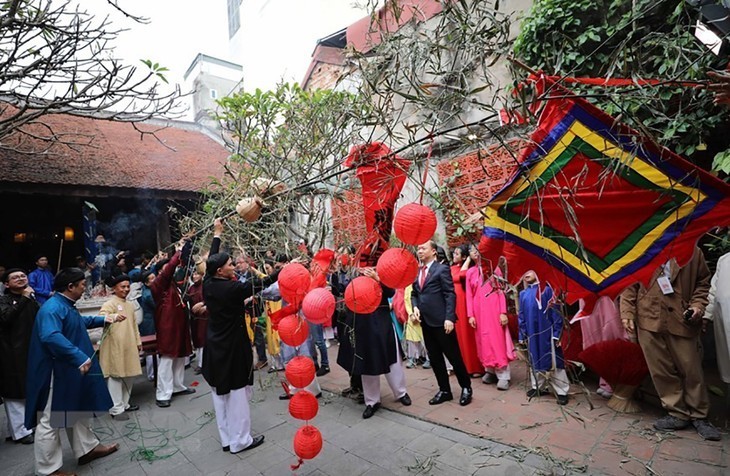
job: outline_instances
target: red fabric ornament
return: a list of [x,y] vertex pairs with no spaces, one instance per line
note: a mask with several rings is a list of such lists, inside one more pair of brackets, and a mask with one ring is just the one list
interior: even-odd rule
[[307,293],[302,302],[302,312],[307,320],[315,324],[326,324],[330,323],[335,310],[336,304],[335,298],[331,292],[324,288],[316,288]]
[[642,349],[639,344],[617,339],[597,343],[580,352],[579,357],[588,367],[606,380],[614,389],[613,395],[607,404],[610,408],[623,413],[638,413],[641,408],[632,398],[635,391],[642,382],[649,372]]
[[360,266],[374,266],[380,254],[388,248],[391,233],[394,207],[405,182],[411,162],[393,154],[389,147],[380,142],[373,142],[359,145],[352,148],[344,164],[347,167],[356,167],[356,174],[361,184],[361,192],[367,235],[364,242],[359,246],[356,255],[360,261]]
[[362,314],[369,314],[376,310],[380,304],[382,299],[382,289],[379,283],[373,279],[365,276],[361,276],[352,280],[345,290],[344,298],[346,306],[355,313]]
[[307,324],[296,315],[285,316],[278,324],[278,331],[281,341],[293,347],[300,346],[306,341],[309,332]]
[[288,303],[298,307],[301,303],[304,296],[310,288],[311,280],[311,276],[309,272],[302,264],[296,263],[290,263],[283,267],[278,277],[279,288],[282,298]]
[[289,412],[294,418],[302,420],[311,420],[316,417],[319,407],[316,397],[311,392],[304,390],[300,390],[293,394],[289,402]]
[[402,248],[392,248],[385,251],[379,259],[376,268],[379,279],[384,285],[393,289],[401,289],[413,284],[418,274],[418,262],[412,253]]
[[295,388],[304,388],[310,384],[315,378],[315,366],[313,361],[311,358],[304,356],[297,356],[292,358],[285,368],[285,376],[288,382]]
[[299,459],[297,465],[291,465],[292,470],[298,469],[305,459],[311,459],[315,457],[320,453],[323,443],[321,433],[316,427],[309,425],[305,425],[296,432],[294,439],[294,450]]
[[426,242],[432,238],[437,228],[437,221],[435,213],[430,208],[420,204],[412,203],[400,208],[396,214],[394,221],[393,228],[396,235],[403,243],[417,246]]

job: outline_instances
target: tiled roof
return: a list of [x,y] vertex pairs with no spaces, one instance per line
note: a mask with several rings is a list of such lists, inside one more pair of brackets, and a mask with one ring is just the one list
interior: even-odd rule
[[[57,143],[50,146],[45,142],[18,134],[3,139],[0,148],[0,182],[101,187],[115,187],[153,190],[198,192],[211,182],[211,177],[220,178],[229,152],[220,144],[207,135],[196,125],[171,122],[170,128],[145,122],[137,124],[137,128],[147,132],[156,131],[156,137],[139,133],[132,124],[105,120],[64,115],[43,116],[42,121],[65,140],[82,144],[73,146]],[[49,130],[36,125],[32,127],[37,134],[47,135]],[[8,147],[31,152],[23,153],[12,151]]]

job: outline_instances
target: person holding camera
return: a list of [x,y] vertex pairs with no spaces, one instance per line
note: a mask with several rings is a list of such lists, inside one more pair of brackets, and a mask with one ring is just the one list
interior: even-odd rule
[[646,287],[638,283],[628,288],[621,294],[620,307],[622,322],[629,335],[636,334],[662,405],[668,414],[654,422],[654,428],[661,431],[681,430],[692,425],[703,439],[715,441],[720,440],[721,434],[707,419],[709,411],[709,397],[704,380],[700,335],[707,323],[702,317],[707,304],[711,276],[700,248],[695,248],[692,259],[681,269],[676,260],[672,259],[657,269]]

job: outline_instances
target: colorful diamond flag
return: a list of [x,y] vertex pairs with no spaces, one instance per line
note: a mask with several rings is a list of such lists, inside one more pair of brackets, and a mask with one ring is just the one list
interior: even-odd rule
[[598,295],[616,296],[624,289],[637,281],[647,283],[658,266],[675,257],[681,266],[690,259],[698,239],[711,228],[730,224],[730,186],[617,121],[586,101],[542,77],[535,78],[538,94],[548,93],[561,97],[546,100],[530,145],[521,152],[519,172],[487,203],[483,233],[479,248],[489,262],[496,264],[500,256],[506,257],[512,278],[518,278],[531,269],[555,288],[565,292],[565,298],[570,304],[583,297],[590,306]]

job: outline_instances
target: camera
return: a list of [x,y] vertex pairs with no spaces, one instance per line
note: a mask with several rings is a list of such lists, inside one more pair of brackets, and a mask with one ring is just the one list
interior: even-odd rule
[[687,322],[689,322],[691,320],[694,313],[694,310],[692,309],[688,309],[684,311],[683,316],[684,320]]

